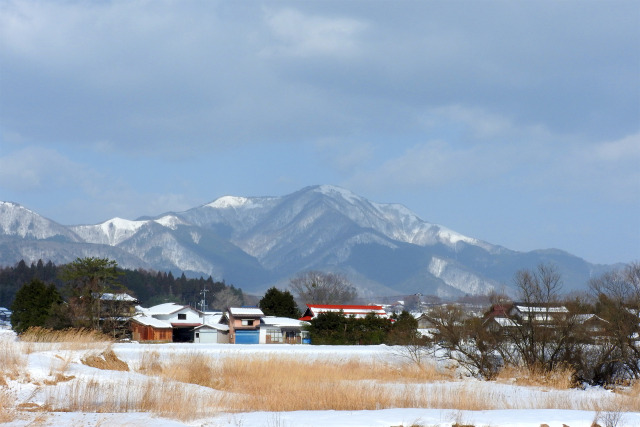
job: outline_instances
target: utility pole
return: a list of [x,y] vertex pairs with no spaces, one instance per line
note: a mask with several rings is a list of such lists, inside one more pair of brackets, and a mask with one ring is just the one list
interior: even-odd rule
[[200,303],[201,307],[201,311],[205,311],[207,307],[206,300],[206,293],[210,291],[209,290],[203,287],[203,288],[200,293],[201,296],[202,294],[202,299]]

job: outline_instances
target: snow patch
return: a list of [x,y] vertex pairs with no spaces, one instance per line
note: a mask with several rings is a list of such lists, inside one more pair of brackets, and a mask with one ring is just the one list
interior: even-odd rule
[[465,236],[447,228],[440,225],[438,225],[439,229],[438,234],[439,239],[445,244],[454,245],[459,242],[462,241],[469,244],[479,246],[480,242],[476,239]]
[[433,257],[428,268],[429,272],[435,276],[439,278],[442,276],[448,264],[447,261],[437,257]]
[[248,208],[253,209],[262,207],[263,204],[257,203],[253,200],[249,198],[236,196],[224,196],[205,206],[214,208],[223,209],[234,208],[232,209],[241,208]]
[[154,220],[157,223],[165,227],[169,228],[173,230],[176,230],[178,225],[182,225],[186,223],[177,217],[173,215],[168,215],[161,218]]
[[340,187],[329,185],[321,185],[317,187],[316,191],[327,196],[333,197],[337,194],[347,201],[351,203],[356,203],[361,201],[361,198],[350,191]]

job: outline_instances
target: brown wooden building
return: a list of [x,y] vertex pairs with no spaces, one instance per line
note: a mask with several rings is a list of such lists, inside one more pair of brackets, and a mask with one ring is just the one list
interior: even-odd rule
[[132,334],[132,338],[134,341],[159,342],[173,342],[173,329],[171,325],[166,322],[151,317],[141,316],[132,317],[130,323]]

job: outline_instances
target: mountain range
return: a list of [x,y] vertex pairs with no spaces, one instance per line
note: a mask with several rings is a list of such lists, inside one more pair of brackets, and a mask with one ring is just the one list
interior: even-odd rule
[[260,294],[273,285],[286,289],[291,276],[310,269],[342,273],[353,283],[363,297],[416,294],[450,297],[485,294],[493,290],[514,294],[513,278],[516,271],[546,263],[555,265],[563,277],[565,292],[584,289],[590,277],[608,270],[614,266],[591,264],[566,252],[554,249],[519,252],[460,234],[443,226],[426,222],[403,205],[375,203],[339,187],[322,185],[309,187],[282,197],[248,197],[226,196],[204,205],[181,212],[171,212],[154,217],[142,217],[136,220],[114,218],[100,224],[63,226],[13,202],[0,202],[0,265],[13,265],[21,259],[30,262],[50,260],[57,264],[69,263],[78,257],[105,257],[116,260],[121,267],[147,269],[214,278],[242,288],[246,292]]

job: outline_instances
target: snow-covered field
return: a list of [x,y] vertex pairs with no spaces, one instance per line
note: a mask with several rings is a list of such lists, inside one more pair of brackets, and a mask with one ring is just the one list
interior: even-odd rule
[[[615,410],[616,393],[598,388],[583,390],[557,390],[467,379],[406,384],[386,384],[390,393],[395,389],[410,387],[412,393],[431,395],[474,393],[479,402],[486,402],[493,410],[466,410],[451,408],[402,408],[348,411],[228,412],[219,402],[232,397],[230,393],[192,384],[181,384],[179,388],[173,388],[161,380],[153,382],[140,370],[141,364],[149,362],[148,354],[154,354],[157,361],[202,353],[214,359],[281,356],[286,355],[307,360],[332,360],[339,363],[353,359],[399,365],[405,362],[397,348],[382,346],[310,346],[268,345],[188,344],[145,345],[134,343],[112,344],[113,352],[132,369],[125,371],[100,369],[81,363],[82,359],[103,349],[89,348],[75,348],[35,343],[19,343],[12,332],[0,332],[0,362],[8,363],[14,356],[22,361],[15,362],[19,370],[0,379],[0,410],[5,412],[5,425],[96,426],[262,426],[266,427],[321,426],[451,426],[455,424],[498,427],[539,427],[542,423],[551,426],[590,427],[596,418],[600,425],[640,426],[640,412],[626,412],[622,409]],[[170,407],[166,412],[128,410],[121,402],[116,413],[114,401],[127,402],[135,400],[140,392],[148,399],[156,395],[169,402],[179,393],[196,407],[207,407],[206,415],[190,419],[172,416]],[[83,401],[92,401],[90,405],[83,405]]]

